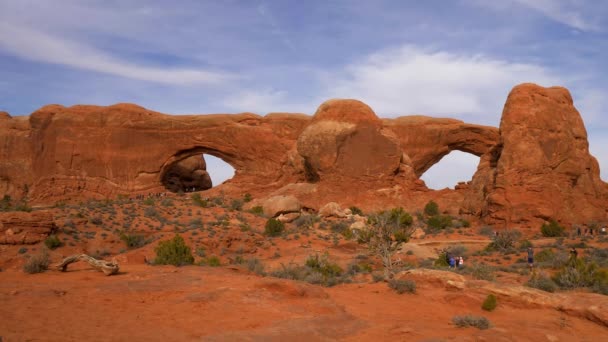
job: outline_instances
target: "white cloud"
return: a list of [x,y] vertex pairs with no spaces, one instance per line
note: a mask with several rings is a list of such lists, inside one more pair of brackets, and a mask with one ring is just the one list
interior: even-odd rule
[[596,3],[594,2],[575,0],[513,0],[519,3],[535,10],[555,21],[583,31],[601,31],[601,26],[590,13],[583,13],[583,9],[596,8]]
[[514,85],[524,82],[534,82],[545,86],[559,83],[558,79],[552,76],[549,71],[539,65],[514,63],[481,55],[464,55],[421,48],[414,46],[406,46],[401,48],[384,50],[346,67],[343,73],[326,75],[327,94],[331,97],[341,97],[356,98],[368,103],[380,116],[399,116],[409,114],[420,114],[450,116],[458,116],[463,119],[472,118],[474,122],[497,124],[507,94]]
[[193,69],[147,67],[116,58],[109,54],[83,43],[74,42],[31,29],[0,22],[0,49],[25,59],[46,63],[56,64],[134,79],[174,85],[207,84],[215,84],[227,81],[235,77],[227,73]]

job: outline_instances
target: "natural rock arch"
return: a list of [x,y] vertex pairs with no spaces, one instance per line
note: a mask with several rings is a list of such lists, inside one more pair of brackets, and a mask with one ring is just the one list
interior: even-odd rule
[[172,192],[186,192],[201,191],[209,189],[214,186],[208,171],[206,161],[204,155],[212,155],[222,160],[236,169],[230,161],[234,162],[234,156],[218,150],[206,147],[198,146],[186,150],[182,150],[177,152],[168,158],[161,168],[159,175],[161,184],[168,190]]

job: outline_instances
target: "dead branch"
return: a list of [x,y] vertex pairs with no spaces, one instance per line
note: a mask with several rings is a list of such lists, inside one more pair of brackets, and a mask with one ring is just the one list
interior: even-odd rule
[[57,268],[63,272],[67,271],[67,266],[72,263],[79,261],[84,261],[88,262],[91,266],[107,275],[107,276],[115,274],[119,272],[119,266],[116,260],[114,258],[112,261],[98,260],[92,257],[85,254],[77,254],[65,258],[60,264],[56,265]]

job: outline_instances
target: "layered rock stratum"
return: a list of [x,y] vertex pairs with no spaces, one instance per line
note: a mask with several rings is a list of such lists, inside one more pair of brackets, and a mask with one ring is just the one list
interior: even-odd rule
[[[600,179],[598,162],[589,153],[586,129],[568,91],[559,87],[545,88],[532,84],[522,84],[513,89],[507,99],[499,128],[470,124],[457,120],[415,116],[381,120],[368,105],[356,100],[333,99],[323,103],[313,117],[303,114],[273,113],[263,116],[250,113],[201,115],[167,115],[130,104],[119,104],[106,107],[80,105],[69,107],[48,104],[28,116],[11,117],[8,113],[0,112],[0,196],[8,195],[15,199],[26,199],[33,204],[53,204],[58,201],[74,201],[90,198],[114,198],[119,195],[208,190],[212,186],[202,154],[209,154],[221,158],[235,168],[235,175],[232,179],[207,191],[236,197],[248,192],[261,200],[275,196],[294,196],[304,208],[317,210],[330,201],[345,207],[356,205],[366,210],[384,209],[388,206],[402,206],[409,210],[421,209],[428,200],[434,199],[449,213],[469,214],[491,223],[529,225],[551,219],[566,223],[584,223],[607,220],[608,185]],[[480,164],[471,182],[460,185],[454,190],[431,191],[419,178],[423,173],[454,149],[480,156]]]

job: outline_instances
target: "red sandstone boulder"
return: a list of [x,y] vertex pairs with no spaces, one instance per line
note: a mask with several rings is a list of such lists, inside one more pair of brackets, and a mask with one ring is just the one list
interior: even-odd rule
[[6,212],[0,213],[0,244],[34,244],[43,240],[51,234],[56,231],[57,228],[54,222],[52,213],[49,211],[38,211],[34,212]]
[[362,102],[355,100],[334,99],[323,103],[316,112],[311,123],[298,137],[297,148],[304,161],[306,177],[308,181],[317,181],[325,176],[346,176],[355,178],[365,176],[383,177],[395,174],[399,170],[403,157],[403,152],[394,133],[382,129],[382,123],[372,110]]
[[0,111],[0,120],[6,119],[10,119],[11,117],[9,113],[4,111]]

